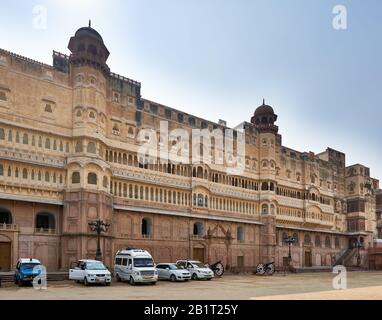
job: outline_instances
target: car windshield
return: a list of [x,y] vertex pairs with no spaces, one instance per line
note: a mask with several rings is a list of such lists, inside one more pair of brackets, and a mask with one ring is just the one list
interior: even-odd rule
[[86,265],[86,269],[89,270],[106,270],[106,268],[103,263],[99,262],[88,262]]
[[150,258],[134,258],[134,267],[153,267],[154,265],[153,260]]
[[21,265],[21,269],[32,269],[36,266],[41,265],[38,263],[26,263]]
[[184,269],[180,267],[175,265],[169,265],[170,269],[173,270],[178,270],[181,269],[179,270]]
[[195,262],[197,263],[192,263],[194,267],[199,268],[206,268],[206,267],[203,263],[199,262]]

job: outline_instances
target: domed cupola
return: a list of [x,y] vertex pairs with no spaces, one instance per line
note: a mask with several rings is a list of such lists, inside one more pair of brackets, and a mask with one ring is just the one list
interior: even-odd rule
[[89,26],[78,29],[74,36],[70,40],[68,48],[71,51],[70,62],[78,66],[81,65],[89,65],[102,70],[107,74],[109,74],[110,70],[106,63],[107,60],[110,54],[102,39],[101,35],[97,31],[91,27],[91,23],[89,20]]
[[274,124],[277,120],[277,116],[274,112],[273,108],[270,106],[265,104],[265,100],[263,98],[263,104],[256,109],[254,115],[251,119],[251,123],[254,124],[257,129],[261,132],[266,132],[277,133],[278,131],[278,127]]

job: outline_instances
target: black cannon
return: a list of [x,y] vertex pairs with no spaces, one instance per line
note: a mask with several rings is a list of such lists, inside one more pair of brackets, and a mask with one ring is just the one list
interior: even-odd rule
[[273,275],[274,271],[275,271],[274,262],[269,262],[271,263],[262,264],[258,264],[256,268],[256,272],[254,273],[261,275],[267,274],[268,275]]
[[222,263],[220,262],[222,261],[219,261],[213,264],[209,265],[209,268],[213,271],[216,276],[221,277],[224,273],[224,267]]

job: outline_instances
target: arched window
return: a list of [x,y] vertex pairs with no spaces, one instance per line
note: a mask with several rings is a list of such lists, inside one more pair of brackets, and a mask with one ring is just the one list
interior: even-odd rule
[[94,119],[95,119],[95,114],[92,110],[89,114],[89,118]]
[[261,188],[262,191],[267,191],[268,189],[268,183],[267,182],[263,182]]
[[152,222],[150,218],[144,218],[142,219],[142,223],[141,234],[144,236],[151,236],[152,234]]
[[83,150],[82,142],[78,141],[76,144],[75,148],[75,152],[78,153],[82,152]]
[[296,241],[292,244],[295,246],[299,246],[300,245],[299,241],[299,237],[297,233],[293,233],[293,236],[292,236],[295,240]]
[[78,118],[82,116],[82,113],[79,109],[76,114],[76,118],[77,116]]
[[46,172],[45,175],[45,181],[48,182],[50,181],[50,176],[49,172]]
[[5,224],[9,225],[12,224],[12,216],[10,211],[4,208],[0,208],[0,226],[1,224]]
[[5,138],[5,132],[3,128],[0,128],[0,140],[4,140]]
[[285,232],[283,232],[282,235],[282,243],[283,245],[287,245],[286,240],[288,237],[287,233]]
[[4,174],[4,168],[2,164],[0,164],[0,176],[3,176]]
[[204,235],[204,227],[202,223],[200,222],[196,222],[195,224],[194,222],[193,229],[193,235],[201,237],[205,236]]
[[325,241],[325,247],[330,248],[331,246],[331,241],[329,236],[326,236]]
[[28,139],[29,141],[28,136],[26,133],[24,133],[23,138],[23,144],[27,144],[26,145],[29,143]]
[[45,141],[45,147],[46,149],[50,149],[50,140],[48,137]]
[[80,173],[78,172],[73,172],[72,175],[72,182],[73,184],[77,184],[80,183]]
[[27,169],[25,167],[23,170],[22,177],[23,175],[23,179],[27,179],[28,177]]
[[240,241],[244,241],[244,228],[241,226],[240,225],[237,229],[237,240]]
[[88,174],[88,184],[97,185],[97,177],[96,173],[91,172],[89,173]]
[[311,244],[311,238],[309,234],[305,234],[304,239],[304,244],[309,245]]
[[315,240],[315,246],[317,247],[321,247],[321,239],[319,235],[316,235]]
[[335,237],[335,246],[336,248],[340,248],[340,241],[339,237]]
[[96,146],[94,142],[89,142],[87,146],[87,152],[89,153],[96,154]]
[[55,229],[55,218],[53,214],[49,213],[41,212],[43,213],[38,213],[36,216],[36,221],[35,228],[38,229]]

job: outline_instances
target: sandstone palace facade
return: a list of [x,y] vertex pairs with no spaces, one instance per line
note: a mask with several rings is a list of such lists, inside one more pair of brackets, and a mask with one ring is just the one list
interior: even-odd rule
[[[289,250],[284,237],[293,236],[297,241],[291,246],[292,264],[296,267],[332,266],[339,261],[346,264],[367,264],[367,249],[377,237],[376,196],[380,182],[370,177],[369,168],[362,165],[345,166],[345,154],[330,148],[319,154],[296,151],[284,146],[276,124],[277,116],[271,107],[263,103],[243,125],[245,132],[245,158],[236,160],[244,162],[244,171],[239,174],[228,174],[224,165],[185,163],[158,163],[142,164],[138,156],[138,132],[143,128],[153,128],[159,136],[160,121],[167,121],[169,129],[227,129],[224,121],[214,123],[142,98],[140,83],[111,72],[107,64],[109,53],[100,35],[89,26],[78,30],[69,42],[70,57],[54,51],[52,67],[0,49],[0,266],[3,271],[12,269],[19,257],[38,257],[51,271],[67,270],[71,262],[81,258],[95,258],[97,239],[88,224],[99,218],[111,225],[101,238],[102,259],[111,267],[116,250],[130,246],[149,250],[157,262],[168,262],[183,258],[195,258],[211,263],[220,260],[232,270],[252,268],[259,263],[275,261],[277,266],[285,265]],[[161,144],[166,144],[162,137],[158,137]],[[355,254],[359,247],[360,255]]]

